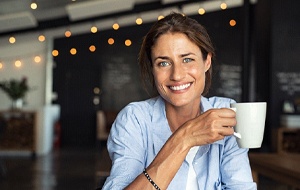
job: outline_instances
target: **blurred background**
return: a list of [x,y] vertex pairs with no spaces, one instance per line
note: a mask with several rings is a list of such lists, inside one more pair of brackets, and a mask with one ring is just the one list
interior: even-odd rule
[[[239,102],[264,101],[268,103],[265,133],[263,144],[260,149],[251,149],[250,153],[259,154],[299,154],[300,150],[300,44],[300,1],[294,0],[110,0],[0,0],[0,7],[0,170],[0,189],[28,188],[33,189],[71,189],[72,185],[78,189],[92,189],[109,174],[110,163],[105,146],[110,127],[117,113],[129,102],[143,100],[150,97],[145,91],[141,83],[137,61],[137,56],[143,37],[155,21],[173,11],[183,13],[197,20],[206,27],[215,46],[217,56],[213,66],[213,82],[209,96],[224,96],[232,98]],[[261,189],[273,188],[292,189],[299,188],[300,184],[276,180],[267,175],[259,175]],[[21,182],[18,187],[14,182],[17,175]],[[293,175],[300,175],[299,167]]]

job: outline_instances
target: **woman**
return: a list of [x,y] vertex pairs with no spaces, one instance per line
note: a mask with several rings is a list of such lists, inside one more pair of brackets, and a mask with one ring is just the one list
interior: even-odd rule
[[113,163],[110,175],[107,179],[103,188],[108,190],[133,189],[139,190],[156,189],[187,190],[200,189],[234,189],[239,190],[256,189],[256,185],[253,181],[247,153],[249,149],[240,149],[233,134],[233,127],[236,123],[234,111],[227,109],[234,100],[218,97],[206,98],[202,96],[208,91],[211,80],[212,60],[214,56],[214,49],[206,30],[196,21],[178,13],[172,13],[156,23],[153,26],[145,37],[140,51],[139,62],[144,80],[152,82],[159,95],[154,98],[139,102],[135,102],[128,105],[120,112],[112,127],[107,146]]

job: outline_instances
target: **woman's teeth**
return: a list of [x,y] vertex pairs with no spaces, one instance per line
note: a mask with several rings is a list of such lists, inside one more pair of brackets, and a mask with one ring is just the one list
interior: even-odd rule
[[182,90],[187,88],[192,84],[188,83],[186,84],[185,84],[177,86],[170,86],[170,89],[173,90]]

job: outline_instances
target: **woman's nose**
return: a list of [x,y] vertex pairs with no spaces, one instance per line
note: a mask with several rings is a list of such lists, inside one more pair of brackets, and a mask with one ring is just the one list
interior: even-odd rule
[[186,74],[185,70],[182,65],[183,64],[173,64],[170,76],[170,79],[173,80],[178,81],[184,78]]

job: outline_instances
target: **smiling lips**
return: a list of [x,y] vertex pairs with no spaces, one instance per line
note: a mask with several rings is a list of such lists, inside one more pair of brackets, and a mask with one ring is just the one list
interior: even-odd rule
[[177,86],[170,86],[169,88],[172,90],[176,91],[183,90],[189,87],[190,85],[191,87],[191,83],[186,83],[188,84],[185,84]]

